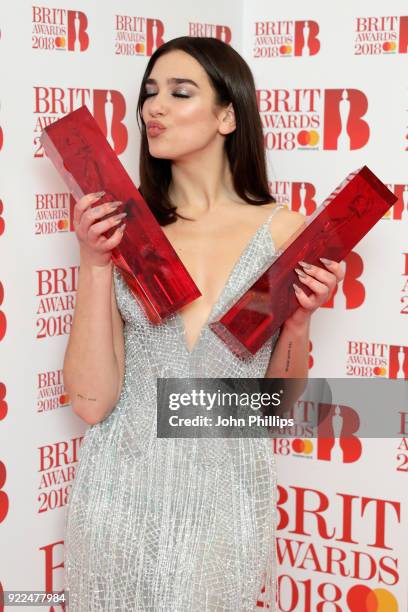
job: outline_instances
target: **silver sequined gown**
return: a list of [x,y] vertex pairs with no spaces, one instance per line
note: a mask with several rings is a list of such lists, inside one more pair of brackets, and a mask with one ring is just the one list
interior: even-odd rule
[[[259,610],[256,601],[263,602],[263,609],[275,610],[276,566],[274,543],[276,516],[276,468],[271,442],[268,438],[247,439],[168,439],[156,437],[156,377],[263,378],[280,330],[254,355],[244,361],[236,358],[206,324],[191,354],[186,347],[183,322],[177,312],[160,325],[151,324],[134,299],[118,271],[114,267],[114,284],[118,306],[125,323],[124,331],[126,363],[124,384],[119,400],[109,416],[86,431],[80,451],[77,471],[67,506],[65,548],[65,588],[69,595],[68,611],[185,612],[239,612]],[[281,205],[276,207],[246,245],[209,317],[207,324],[226,311],[267,268],[276,256],[268,223]]]

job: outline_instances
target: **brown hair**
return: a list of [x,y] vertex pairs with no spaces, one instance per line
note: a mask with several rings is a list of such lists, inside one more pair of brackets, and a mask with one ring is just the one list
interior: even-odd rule
[[137,108],[137,119],[141,134],[140,160],[139,164],[140,182],[139,189],[153,213],[161,225],[166,225],[176,221],[178,217],[186,218],[176,212],[177,208],[171,203],[168,193],[171,177],[171,160],[156,158],[150,155],[144,122],[142,116],[142,108],[146,99],[145,90],[145,82],[159,57],[174,50],[184,51],[196,59],[205,70],[215,91],[215,103],[222,107],[232,103],[236,118],[236,129],[225,137],[225,148],[229,162],[235,191],[241,199],[252,205],[261,205],[277,201],[269,192],[268,185],[262,127],[257,104],[254,78],[248,65],[238,52],[229,45],[215,38],[183,36],[167,41],[155,51],[149,61],[142,79]]

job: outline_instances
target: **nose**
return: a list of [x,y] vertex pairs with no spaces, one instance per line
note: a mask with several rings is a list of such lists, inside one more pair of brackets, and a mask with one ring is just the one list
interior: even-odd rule
[[164,94],[157,93],[153,96],[146,99],[148,113],[153,117],[165,114],[167,110],[166,104],[164,100]]

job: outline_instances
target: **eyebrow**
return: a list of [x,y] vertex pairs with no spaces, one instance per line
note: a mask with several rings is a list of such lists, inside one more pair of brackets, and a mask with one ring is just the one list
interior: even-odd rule
[[[176,78],[175,77],[167,79],[167,83],[172,84],[177,84],[188,83],[193,85],[198,88],[199,88],[198,84],[194,81],[190,79],[186,78]],[[148,84],[157,84],[156,80],[151,78],[147,78],[145,82],[146,86]]]

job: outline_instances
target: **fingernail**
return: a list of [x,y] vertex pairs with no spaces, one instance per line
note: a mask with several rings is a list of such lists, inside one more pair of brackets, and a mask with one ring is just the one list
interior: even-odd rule
[[322,261],[323,264],[328,265],[330,266],[333,262],[334,261],[321,257],[319,258],[321,262]]
[[109,207],[113,209],[118,207],[121,203],[120,201],[109,202]]
[[101,192],[97,192],[93,194],[95,198],[99,198],[103,196],[107,192],[103,191],[99,191]]
[[297,268],[294,269],[297,274],[301,277],[306,277],[306,274],[302,271]]
[[119,228],[119,230],[123,233],[126,226],[126,223],[123,223]]
[[295,292],[300,292],[301,290],[299,286],[297,284],[293,283],[292,284],[294,288]]
[[302,261],[297,262],[303,267],[303,268],[308,269],[312,267],[311,265],[306,263]]

